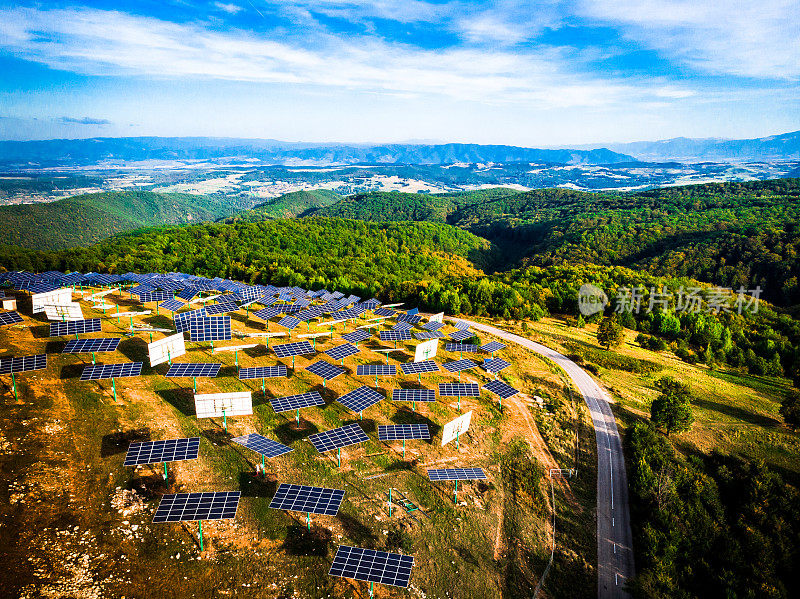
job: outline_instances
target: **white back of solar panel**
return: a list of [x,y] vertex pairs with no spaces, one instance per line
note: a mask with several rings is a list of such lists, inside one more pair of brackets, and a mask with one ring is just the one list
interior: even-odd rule
[[52,304],[44,305],[43,309],[48,320],[57,321],[68,321],[83,320],[84,318],[80,305],[74,301],[58,305]]
[[437,355],[439,339],[431,339],[421,343],[416,346],[415,351],[414,362],[419,362],[431,359]]
[[183,333],[177,333],[172,335],[148,344],[148,351],[151,368],[167,361],[186,354],[185,342]]
[[72,303],[72,288],[61,288],[51,291],[32,295],[32,313],[38,313],[43,312],[46,305],[64,305]]
[[443,429],[442,446],[456,439],[458,435],[462,435],[468,431],[471,421],[472,411],[470,411],[444,425]]
[[196,394],[194,397],[196,413],[196,418],[209,418],[227,416],[239,416],[252,414],[252,392],[232,392],[230,393]]

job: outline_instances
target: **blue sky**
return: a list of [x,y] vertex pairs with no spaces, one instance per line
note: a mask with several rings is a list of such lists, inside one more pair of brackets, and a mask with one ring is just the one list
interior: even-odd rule
[[728,0],[570,0],[476,2],[469,0],[282,0],[83,2],[0,2],[0,139],[151,135],[256,137],[296,141],[382,142],[424,140],[545,146],[687,137],[755,137],[800,129],[800,19],[797,0],[732,1]]

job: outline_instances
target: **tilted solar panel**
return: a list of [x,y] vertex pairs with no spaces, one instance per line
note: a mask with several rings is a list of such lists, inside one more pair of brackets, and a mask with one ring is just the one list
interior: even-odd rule
[[288,370],[287,365],[282,365],[270,366],[266,366],[243,368],[239,368],[239,379],[243,380],[250,379],[288,377]]
[[0,374],[9,374],[21,372],[25,372],[44,369],[47,367],[47,354],[12,357],[0,358]]
[[421,315],[415,314],[401,314],[397,316],[397,322],[407,322],[414,325],[418,324],[422,319]]
[[345,491],[337,489],[281,483],[268,507],[275,509],[333,516],[338,513]]
[[430,481],[436,481],[463,480],[484,480],[488,478],[482,468],[446,468],[444,469],[430,469],[427,471]]
[[87,365],[83,370],[80,379],[81,381],[115,378],[135,377],[141,374],[143,362],[127,362],[129,363]]
[[345,373],[344,369],[323,360],[320,360],[310,365],[304,369],[318,376],[319,376],[325,380],[331,380]]
[[497,395],[503,399],[507,399],[515,395],[519,392],[514,388],[499,380],[494,380],[483,386],[483,388]]
[[291,330],[295,328],[302,322],[298,319],[287,315],[277,322],[278,325]]
[[358,329],[356,331],[342,335],[342,339],[351,343],[357,343],[366,340],[373,335],[365,329]]
[[193,319],[189,321],[189,326],[190,340],[194,342],[199,342],[219,340],[232,340],[231,321],[230,316],[214,316],[210,317]]
[[512,364],[501,358],[495,358],[489,359],[483,361],[482,367],[488,372],[493,373],[497,373],[507,368]]
[[139,299],[140,303],[159,302],[167,300],[171,300],[173,297],[173,293],[170,291],[152,291],[150,292],[144,292],[139,294]]
[[370,439],[356,422],[345,426],[311,435],[308,437],[310,441],[320,453],[368,441]]
[[482,351],[489,353],[493,353],[501,350],[506,348],[506,345],[495,341],[487,343],[481,347]]
[[445,350],[449,352],[457,352],[472,353],[476,353],[480,351],[480,347],[476,344],[450,343],[445,344]]
[[443,397],[478,397],[480,394],[479,385],[472,383],[439,383],[439,395]]
[[396,365],[378,364],[363,364],[357,366],[356,376],[396,376]]
[[190,325],[191,321],[201,318],[203,318],[207,316],[205,308],[201,308],[181,313],[173,313],[173,319],[176,328],[176,332],[185,332],[190,330]]
[[427,424],[400,424],[396,425],[378,425],[378,439],[382,441],[421,439],[426,440],[431,438],[429,428]]
[[61,353],[78,353],[107,352],[116,351],[121,338],[96,338],[92,339],[80,339],[68,341]]
[[435,339],[444,338],[445,336],[444,334],[438,331],[427,331],[425,332],[414,333],[414,337],[419,340]]
[[377,316],[388,317],[386,318],[394,316],[397,312],[393,310],[386,308],[378,308],[374,310],[374,314]]
[[225,492],[186,493],[172,494],[164,494],[153,518],[153,523],[205,520],[231,519],[235,517],[241,495],[240,491],[229,491]]
[[173,363],[169,369],[165,376],[170,378],[189,377],[216,377],[221,367],[220,363]]
[[436,395],[434,389],[392,389],[392,401],[411,401],[432,402],[436,401]]
[[404,341],[411,340],[412,336],[410,330],[404,330],[400,331],[396,330],[390,330],[386,331],[379,331],[379,339],[382,341]]
[[66,336],[67,335],[88,333],[101,332],[101,322],[100,318],[95,318],[91,319],[60,322],[54,322],[50,323],[50,337]]
[[479,366],[471,360],[467,359],[463,359],[441,364],[443,368],[450,372],[458,372],[466,370]]
[[260,319],[267,321],[281,314],[282,312],[278,307],[274,306],[270,306],[252,313],[252,315]]
[[471,338],[475,335],[470,331],[465,329],[461,329],[449,334],[449,337],[455,341],[463,341],[467,339]]
[[197,459],[199,452],[200,437],[186,438],[139,442],[130,443],[123,466],[131,466]]
[[293,451],[292,448],[256,433],[252,433],[247,435],[236,437],[230,440],[233,442],[248,448],[260,454],[270,458],[276,457]]
[[301,355],[307,355],[316,353],[316,351],[309,341],[302,341],[271,346],[273,350],[279,358],[291,357]]
[[175,312],[182,308],[186,306],[186,304],[176,299],[170,299],[160,303],[159,306],[160,308],[165,309],[172,312]]
[[22,317],[15,311],[11,311],[9,312],[0,313],[0,326],[16,324],[23,322]]
[[360,350],[353,345],[349,343],[345,343],[345,344],[334,347],[324,352],[327,355],[331,358],[336,360],[340,360],[360,352]]
[[309,407],[323,405],[326,403],[318,392],[308,392],[306,393],[271,399],[270,403],[274,411],[278,413]]
[[384,399],[383,395],[374,389],[366,386],[362,386],[338,398],[337,401],[349,409],[355,412],[360,412]]
[[414,560],[413,556],[369,549],[360,548],[342,545],[338,547],[328,575],[400,587],[408,587]]
[[405,363],[400,365],[402,371],[404,375],[425,373],[432,372],[437,372],[440,370],[437,364],[432,360],[424,360],[426,361]]
[[217,303],[205,306],[205,311],[209,316],[213,315],[224,314],[230,312],[234,312],[238,310],[238,307],[236,303],[232,301],[221,301]]
[[422,325],[422,328],[429,331],[433,331],[437,330],[442,327],[445,326],[444,323],[436,321],[431,321]]
[[392,328],[391,330],[396,331],[410,331],[415,326],[410,323],[406,322],[397,322]]

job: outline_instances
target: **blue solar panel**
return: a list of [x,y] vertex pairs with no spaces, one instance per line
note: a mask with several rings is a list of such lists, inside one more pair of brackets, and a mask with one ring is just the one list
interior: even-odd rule
[[342,546],[338,547],[328,575],[400,587],[408,587],[414,560],[413,556],[382,551],[348,546]]
[[422,328],[426,330],[433,331],[437,330],[442,327],[445,326],[442,322],[435,321],[431,321],[421,326],[423,327]]
[[306,370],[326,380],[331,380],[345,373],[344,369],[329,363],[323,360],[320,360],[306,367]]
[[446,468],[444,469],[431,469],[427,470],[430,481],[436,481],[463,480],[485,480],[487,477],[482,468]]
[[404,440],[419,439],[428,440],[431,438],[429,429],[427,424],[400,424],[396,425],[378,425],[378,439],[382,441]]
[[368,441],[370,439],[356,422],[342,427],[314,434],[309,436],[309,440],[320,453]]
[[498,380],[494,380],[483,386],[483,388],[497,395],[503,399],[507,399],[515,395],[519,392],[514,388]]
[[301,321],[296,318],[287,315],[277,322],[278,325],[291,330],[295,328],[299,325]]
[[153,291],[149,292],[139,293],[139,300],[141,303],[158,302],[169,300],[173,298],[173,293],[170,291]]
[[255,316],[260,319],[267,321],[282,313],[281,309],[275,306],[270,306],[252,313]]
[[281,483],[268,507],[275,509],[333,516],[337,514],[345,492],[338,489]]
[[473,383],[439,383],[439,395],[443,397],[478,397],[480,393],[478,385]]
[[279,358],[291,357],[301,355],[307,355],[316,353],[316,351],[308,341],[303,341],[297,342],[277,345],[273,345],[272,348]]
[[459,360],[442,364],[443,368],[451,372],[458,372],[470,369],[477,367],[476,363],[468,359]]
[[324,405],[324,400],[318,392],[309,392],[301,394],[293,395],[269,400],[274,412],[279,413],[313,406]]
[[170,311],[175,312],[182,308],[186,306],[186,304],[176,299],[169,299],[159,304],[159,307]]
[[47,366],[47,354],[0,358],[0,374],[8,374],[45,369]]
[[432,402],[436,401],[435,391],[431,389],[392,389],[392,401],[411,401]]
[[130,363],[104,364],[87,365],[84,369],[81,375],[80,380],[84,381],[89,380],[96,380],[114,378],[135,377],[141,375],[143,362],[128,362]]
[[185,377],[217,377],[222,364],[216,363],[173,363],[169,369],[165,376],[170,378]]
[[396,365],[378,364],[363,364],[357,366],[356,376],[396,376]]
[[505,360],[498,358],[490,359],[484,360],[482,367],[488,372],[493,373],[497,373],[509,367],[511,364]]
[[458,342],[471,338],[475,336],[471,331],[464,329],[461,329],[449,334],[450,338]]
[[501,350],[506,348],[506,345],[495,341],[487,343],[480,348],[487,353],[493,353]]
[[449,352],[477,353],[481,348],[476,344],[450,343],[445,344],[445,350]]
[[176,332],[185,332],[190,330],[190,323],[194,320],[206,317],[206,313],[204,308],[200,308],[198,309],[181,313],[173,313],[173,319],[176,328]]
[[15,310],[10,312],[0,313],[0,326],[16,324],[23,322],[22,318]]
[[419,340],[423,340],[443,338],[446,336],[439,331],[427,331],[425,332],[414,333],[414,337]]
[[153,523],[164,522],[170,522],[229,519],[235,518],[241,494],[239,491],[229,491],[225,492],[164,494],[153,518]]
[[417,314],[400,314],[397,318],[397,322],[407,322],[411,324],[417,324],[421,321],[422,317]]
[[217,303],[205,306],[205,310],[208,315],[214,315],[237,311],[238,307],[236,303],[232,301],[221,301]]
[[68,341],[61,353],[79,353],[108,352],[115,351],[119,344],[121,338],[96,338],[92,339],[81,339]]
[[211,317],[192,319],[189,322],[189,326],[190,340],[194,342],[200,342],[218,340],[232,340],[231,321],[230,316],[215,316]]
[[123,466],[131,466],[197,459],[199,452],[200,437],[184,438],[130,443]]
[[338,398],[337,401],[354,412],[360,412],[384,399],[383,395],[374,389],[366,386],[362,386]]
[[256,433],[252,433],[247,435],[236,437],[230,440],[233,442],[248,448],[260,454],[270,458],[277,457],[293,451],[292,448],[270,439]]
[[270,366],[266,366],[243,368],[239,368],[239,379],[246,380],[246,379],[271,378],[288,377],[288,366],[282,365]]
[[434,372],[438,372],[440,370],[437,364],[432,360],[425,360],[425,361],[405,363],[400,365],[404,375]]
[[411,340],[412,336],[410,330],[397,331],[399,330],[390,330],[386,331],[379,331],[379,339],[382,341],[402,341]]
[[388,317],[386,318],[391,317],[395,315],[396,313],[395,311],[387,308],[378,308],[374,310],[374,314],[377,316]]
[[371,333],[364,329],[358,329],[356,331],[342,335],[342,339],[351,343],[357,343],[365,340],[371,337]]
[[360,350],[354,346],[348,343],[331,348],[323,353],[327,355],[331,358],[337,360],[343,359],[360,352]]

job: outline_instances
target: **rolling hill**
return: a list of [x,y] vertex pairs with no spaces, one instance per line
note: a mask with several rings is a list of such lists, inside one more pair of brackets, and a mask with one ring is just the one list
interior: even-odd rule
[[256,222],[280,218],[289,218],[305,216],[316,209],[332,205],[342,200],[342,196],[333,191],[322,189],[315,190],[291,192],[265,202],[251,209],[240,212],[223,220],[226,224],[240,221],[247,222]]

